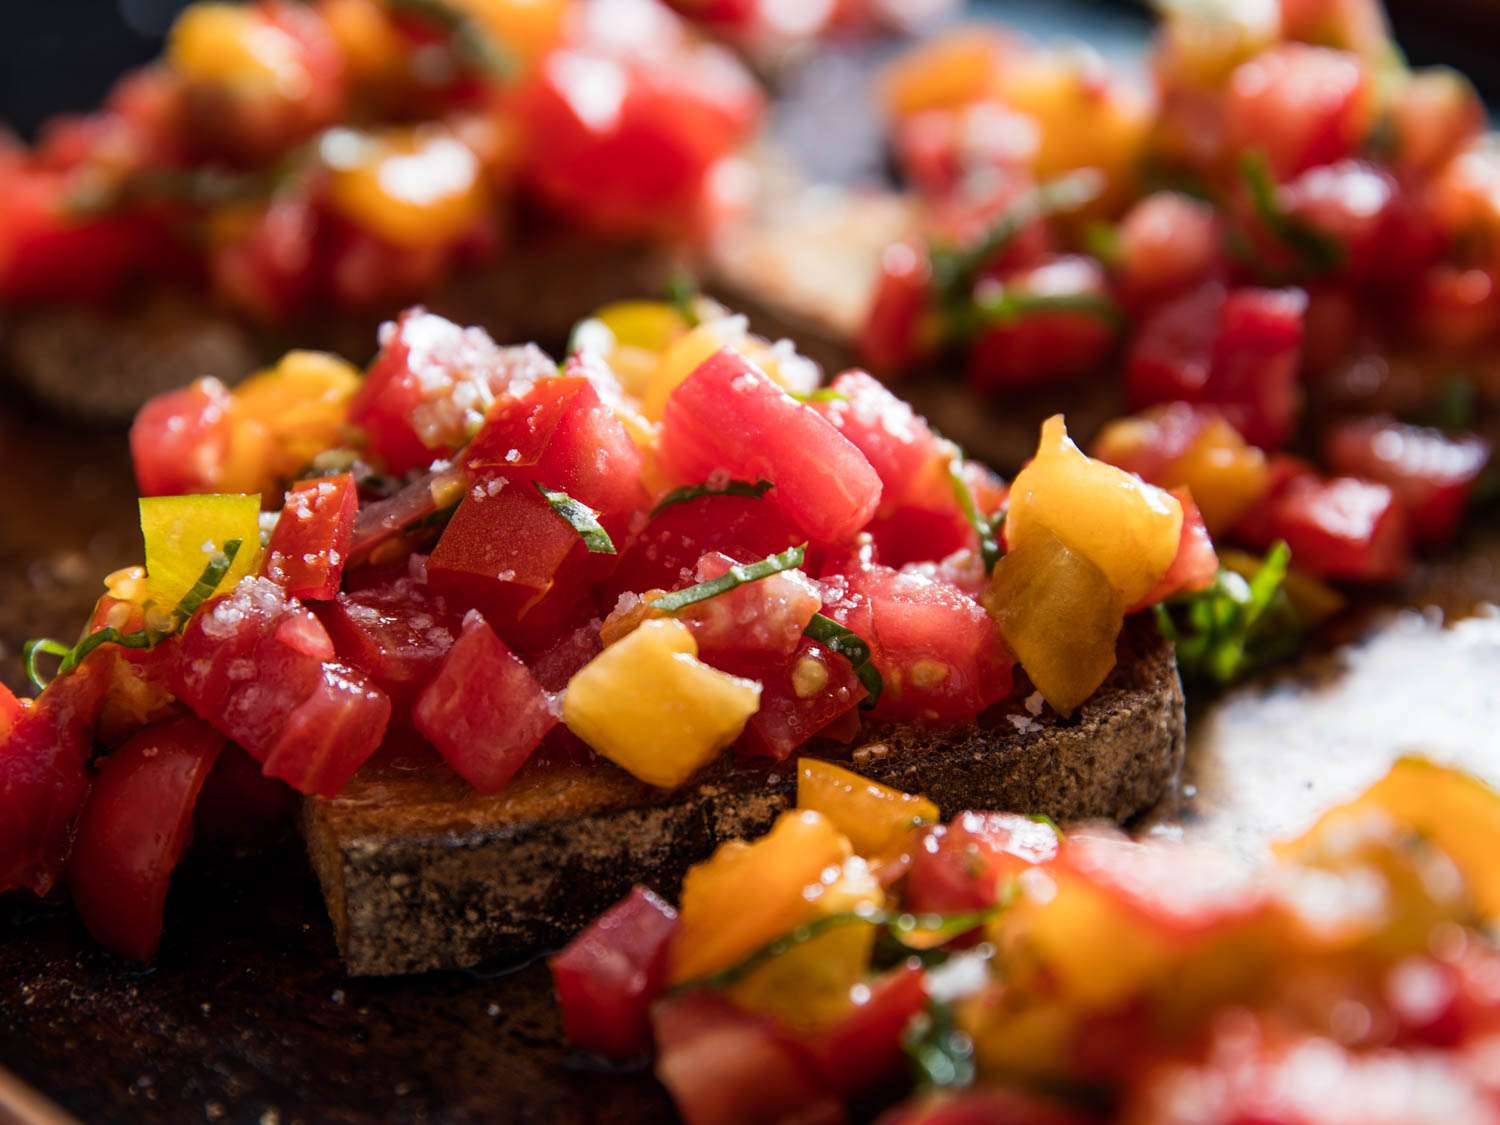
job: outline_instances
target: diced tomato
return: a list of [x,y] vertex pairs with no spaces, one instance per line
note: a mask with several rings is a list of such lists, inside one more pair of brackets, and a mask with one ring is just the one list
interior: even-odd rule
[[1134,302],[1159,297],[1207,278],[1219,265],[1221,236],[1215,211],[1209,204],[1175,192],[1156,192],[1139,201],[1119,224],[1119,273],[1123,293]]
[[716,992],[697,990],[661,1000],[652,1010],[652,1022],[658,1053],[656,1072],[688,1125],[771,1125],[791,1119],[811,1125],[843,1121],[842,1105],[819,1073],[809,1051],[768,1017],[744,1011]]
[[208,266],[216,291],[233,305],[256,320],[271,324],[292,319],[310,305],[317,280],[314,254],[319,218],[309,199],[299,193],[285,193],[271,199],[233,239],[213,248]]
[[345,563],[349,556],[359,497],[352,474],[345,473],[332,477],[297,482],[286,494],[283,509],[267,546],[261,572],[286,590],[289,595],[303,600],[329,600],[338,592]]
[[1392,175],[1383,169],[1362,160],[1348,160],[1309,169],[1277,191],[1280,208],[1331,240],[1341,250],[1343,272],[1356,281],[1384,280],[1403,281],[1435,259],[1443,246],[1434,226],[1423,218]]
[[906,962],[868,985],[857,988],[852,1007],[833,1025],[817,1034],[811,1045],[814,1058],[827,1083],[845,1099],[888,1083],[903,1072],[902,1036],[908,1025],[923,1009],[927,1000],[925,972],[920,965]]
[[232,593],[210,600],[188,625],[178,646],[172,680],[174,695],[261,761],[265,774],[284,780],[299,792],[333,796],[379,745],[390,715],[390,699],[361,673],[334,661],[333,643],[316,617],[267,579],[245,579]]
[[778,505],[768,495],[759,499],[717,493],[675,503],[655,515],[624,551],[607,587],[611,599],[624,592],[643,593],[652,589],[674,589],[690,578],[699,558],[708,551],[719,551],[741,562],[755,561],[795,545],[803,538]]
[[93,937],[111,951],[133,960],[149,961],[157,951],[163,924],[163,910],[171,875],[188,843],[195,801],[224,744],[223,736],[198,718],[184,718],[157,724],[141,731],[105,760],[83,806],[68,870],[68,882],[76,908]]
[[233,848],[252,847],[271,843],[291,826],[299,801],[296,791],[282,781],[263,775],[259,761],[237,746],[230,742],[224,746],[207,777],[196,802],[193,815],[192,840],[195,846],[218,845]]
[[130,446],[137,482],[142,495],[152,496],[214,491],[231,439],[228,411],[231,401],[230,391],[217,379],[205,376],[183,388],[155,396],[140,408],[130,429]]
[[897,568],[910,564],[945,558],[958,550],[974,547],[976,538],[972,528],[954,504],[943,508],[933,508],[907,504],[875,517],[866,528],[874,541],[880,559]]
[[71,827],[89,787],[85,767],[92,743],[92,732],[105,681],[95,662],[90,661],[48,687],[32,706],[20,709],[7,733],[0,737],[0,892],[26,888],[40,895],[48,892],[62,872],[69,845]]
[[925,419],[873,377],[863,371],[851,370],[838,375],[828,387],[834,397],[814,401],[813,406],[860,450],[880,478],[882,486],[882,506],[893,506],[904,500],[932,468],[935,461],[952,456],[952,447],[935,436]]
[[946,581],[877,565],[853,572],[841,582],[828,584],[838,588],[826,611],[866,641],[871,647],[874,663],[883,680],[883,691],[874,713],[883,718],[946,722],[970,720],[1011,691],[1014,659],[1005,648],[994,622],[977,602]]
[[1372,122],[1373,86],[1359,58],[1347,52],[1290,42],[1270,49],[1237,67],[1230,80],[1224,112],[1233,149],[1241,152],[1259,150],[1266,154],[1277,177],[1287,178],[1316,165],[1329,164],[1356,154]]
[[516,93],[516,110],[528,133],[546,142],[530,146],[523,174],[531,189],[548,204],[595,227],[618,233],[677,231],[705,220],[715,166],[738,147],[760,115],[762,100],[758,86],[741,65],[721,46],[692,41],[679,21],[666,9],[637,0],[613,0],[588,6],[579,16],[583,26],[566,47],[548,54]]
[[[1307,476],[1294,479],[1270,504],[1265,518],[1270,539],[1284,539],[1290,547],[1296,567],[1325,578],[1376,581],[1389,581],[1403,576],[1410,560],[1407,518],[1389,486],[1345,476],[1326,479]],[[1243,522],[1239,534],[1245,535]]]
[[555,373],[555,367],[538,348],[500,349],[481,328],[464,328],[418,308],[409,310],[381,331],[382,347],[350,405],[349,422],[363,430],[369,450],[391,472],[402,473],[453,453],[470,437],[493,402],[507,392],[522,394],[534,380]]
[[1098,1125],[1099,1119],[1087,1112],[1072,1105],[1001,1086],[991,1086],[905,1105],[883,1116],[879,1125]]
[[533,653],[526,653],[527,665],[543,689],[552,692],[561,692],[573,675],[602,651],[603,646],[598,622],[590,621],[560,635],[545,647]]
[[1385,416],[1337,423],[1328,433],[1324,445],[1326,461],[1333,471],[1374,481],[1391,487],[1407,516],[1413,536],[1421,545],[1437,547],[1451,541],[1458,528],[1471,491],[1491,458],[1489,443],[1477,435],[1449,435],[1438,429],[1403,424]]
[[1443,167],[1484,131],[1486,116],[1484,106],[1473,87],[1461,74],[1448,68],[1436,67],[1411,73],[1394,93],[1388,111],[1395,140],[1392,160],[1406,174],[1426,176]]
[[873,299],[857,340],[857,353],[872,369],[887,377],[903,372],[918,359],[922,350],[921,331],[923,314],[929,301],[930,265],[926,247],[909,240],[891,244],[883,251]]
[[1215,281],[1158,306],[1145,319],[1130,352],[1127,369],[1127,387],[1133,406],[1178,401],[1215,404],[1248,441],[1267,448],[1281,445],[1293,431],[1301,401],[1296,379],[1307,296],[1299,290],[1236,289],[1228,292]]
[[1135,612],[1179,593],[1203,589],[1212,584],[1218,572],[1218,557],[1201,514],[1188,488],[1180,487],[1170,490],[1183,507],[1183,524],[1178,550],[1167,570],[1155,588],[1136,606],[1126,612]]
[[1317,470],[1309,463],[1291,455],[1277,454],[1268,459],[1267,483],[1263,494],[1241,515],[1232,528],[1233,537],[1253,545],[1272,543],[1276,537],[1272,524],[1272,516],[1276,503],[1295,482],[1303,478],[1318,479]]
[[427,562],[429,587],[456,607],[479,608],[503,634],[552,588],[569,557],[586,551],[576,531],[552,509],[548,501],[528,482],[508,482],[500,478],[476,482],[458,506]]
[[573,1045],[618,1061],[641,1057],[651,1046],[650,1008],[666,985],[668,949],[677,925],[677,912],[651,891],[638,885],[622,900],[598,918],[549,961],[565,1032]]
[[1005,881],[1031,866],[1048,863],[1056,857],[1059,845],[1058,834],[1048,825],[1014,814],[967,812],[955,817],[948,825],[929,829],[914,852],[906,886],[905,904],[912,911],[950,913],[984,909],[997,902]]
[[417,729],[473,788],[484,794],[501,790],[558,721],[550,700],[525,665],[505,645],[476,611],[466,616],[461,634],[447,655],[437,675],[420,696],[412,713]]
[[23,712],[22,703],[8,687],[0,682],[0,742],[6,738]]
[[1480,347],[1495,338],[1497,324],[1500,320],[1500,286],[1493,271],[1485,268],[1467,268],[1440,262],[1424,272],[1417,280],[1413,297],[1413,321],[1418,334],[1424,342],[1449,351],[1463,351]]
[[496,404],[467,450],[465,463],[482,480],[496,475],[517,483],[538,482],[563,492],[602,513],[617,516],[645,506],[646,497],[640,481],[643,459],[638,447],[586,377],[574,374],[537,381],[527,392]]
[[981,391],[998,391],[1077,376],[1093,370],[1108,357],[1117,333],[1104,272],[1098,261],[1081,256],[1066,256],[1005,277],[992,292],[1002,304],[1007,298],[1094,302],[1097,308],[1024,308],[987,323],[969,351],[968,380]]
[[788,395],[752,363],[731,350],[721,350],[698,367],[667,399],[661,434],[662,462],[681,480],[695,484],[723,472],[743,480],[768,479],[775,485],[770,497],[815,541],[833,543],[847,541],[867,523],[881,500],[881,480],[861,451],[818,412]]
[[824,732],[829,725],[854,711],[867,694],[847,659],[804,637],[791,658],[778,668],[757,671],[762,687],[759,710],[749,719],[738,746],[742,754],[782,761],[812,737]]
[[339,658],[370,677],[388,695],[399,712],[404,713],[434,676],[459,633],[459,616],[449,610],[443,601],[431,595],[425,585],[410,577],[400,576],[338,594],[334,599],[315,608],[330,636]]
[[[702,659],[710,663],[724,663],[732,669],[742,661],[782,663],[797,647],[808,624],[821,607],[822,595],[816,584],[799,570],[793,570],[741,585],[729,591],[686,608],[674,615],[692,630]],[[700,583],[723,576],[736,562],[721,552],[711,552],[700,559],[695,577]]]
[[461,467],[450,466],[429,472],[411,481],[391,496],[364,504],[356,516],[350,550],[352,563],[360,563],[378,555],[381,549],[392,545],[410,530],[419,529],[443,508],[452,504],[468,485],[468,476]]

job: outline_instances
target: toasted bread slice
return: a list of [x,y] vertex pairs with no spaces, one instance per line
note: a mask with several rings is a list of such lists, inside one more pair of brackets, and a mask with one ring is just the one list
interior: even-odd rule
[[[558,944],[639,882],[673,893],[687,869],[726,840],[757,835],[796,800],[794,762],[775,768],[736,766],[725,760],[676,792],[657,791],[605,763],[530,768],[499,794],[481,797],[447,771],[368,767],[337,798],[308,800],[302,822],[310,857],[321,882],[346,966],[354,975],[381,975],[465,966]],[[852,755],[852,766],[874,779],[933,797],[946,817],[968,808],[1016,809],[1064,818],[1105,817],[1121,822],[1150,807],[1174,784],[1185,752],[1184,703],[1173,652],[1148,618],[1137,618],[1121,637],[1119,667],[1070,721],[1014,701],[983,716],[981,722],[941,730],[899,725],[867,729]],[[824,753],[848,752],[831,744]]]

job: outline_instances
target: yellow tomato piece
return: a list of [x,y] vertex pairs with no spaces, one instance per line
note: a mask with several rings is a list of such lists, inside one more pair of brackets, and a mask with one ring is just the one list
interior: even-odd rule
[[321,452],[337,442],[347,416],[348,405],[360,383],[359,371],[341,358],[327,353],[295,350],[288,353],[273,367],[261,372],[239,385],[233,394],[232,422],[253,421],[265,430],[274,444],[262,476],[276,483],[301,471]]
[[1122,603],[1104,572],[1082,553],[1074,550],[1045,528],[1038,528],[1012,547],[999,561],[981,602],[995,620],[1006,643],[1048,703],[1063,716],[1069,715],[1099,687],[1116,664],[1116,642],[1123,623]]
[[1248,508],[1264,494],[1269,480],[1269,469],[1263,452],[1245,441],[1235,429],[1222,419],[1215,419],[1208,424],[1183,454],[1168,466],[1162,485],[1168,488],[1185,486],[1190,490],[1211,535],[1217,535],[1231,527]]
[[[791,1027],[807,1031],[830,1025],[849,1008],[851,991],[868,972],[876,931],[870,922],[841,923],[769,960],[727,990],[728,996],[742,1007],[768,1015]],[[803,896],[812,899],[805,922],[866,909],[877,910],[885,903],[883,889],[862,858],[855,856],[845,861],[836,882],[807,889]]]
[[955,108],[984,97],[992,88],[997,71],[1007,56],[1015,53],[1013,45],[1003,36],[988,30],[970,27],[936,37],[903,55],[888,68],[883,78],[883,98],[888,114],[897,117],[935,109]]
[[161,612],[170,612],[193,586],[228,541],[238,539],[242,545],[216,591],[225,591],[254,570],[260,551],[259,528],[260,496],[252,494],[196,494],[179,496],[145,497],[139,500],[140,522],[145,545],[148,597]]
[[1061,1001],[1044,1001],[1016,1009],[1005,1002],[1005,996],[981,995],[960,1007],[959,1023],[973,1041],[976,1065],[982,1074],[1013,1081],[1017,1077],[1036,1079],[1054,1079],[1068,1075],[1073,1067],[1072,1050],[1076,1028],[1082,1017],[1076,1007]]
[[1221,87],[1232,71],[1241,63],[1273,45],[1280,35],[1282,21],[1279,0],[1210,0],[1209,4],[1194,0],[1168,0],[1160,6],[1163,18],[1157,33],[1155,71],[1169,82],[1204,89]]
[[874,858],[883,855],[906,839],[909,829],[920,823],[936,823],[939,818],[939,809],[931,800],[880,784],[835,764],[811,758],[802,758],[799,763],[797,797],[798,807],[821,812],[849,839],[857,855]]
[[561,39],[564,16],[569,7],[569,0],[452,0],[455,7],[467,12],[493,37],[500,48],[514,54],[524,63],[532,63]]
[[697,660],[697,645],[687,626],[670,618],[647,621],[591,661],[568,681],[562,719],[569,729],[600,754],[642,780],[665,789],[680,785],[738,737],[747,721],[758,709],[761,689],[759,683],[724,673]]
[[[849,841],[823,815],[806,809],[782,813],[769,833],[753,843],[732,840],[687,873],[683,883],[678,927],[670,951],[670,981],[679,983],[727,969],[770,942],[784,936],[814,913],[816,899],[840,878],[852,851]],[[625,641],[606,652],[617,651]]]
[[664,351],[670,344],[687,332],[688,328],[680,313],[672,304],[662,301],[631,300],[611,303],[599,309],[593,316],[612,332],[617,345],[642,349],[657,353]]
[[1449,857],[1463,875],[1475,904],[1487,919],[1500,919],[1500,794],[1473,775],[1413,756],[1398,760],[1389,772],[1361,796],[1326,813],[1307,833],[1277,849],[1284,855],[1298,856],[1320,847],[1320,841],[1350,822],[1375,809],[1426,840]]
[[261,16],[252,6],[226,3],[196,3],[188,6],[174,24],[169,37],[166,56],[173,69],[189,80],[264,90],[289,98],[296,98],[306,92],[311,79],[302,63],[296,41]]
[[1104,197],[1096,206],[1106,211],[1131,195],[1145,152],[1154,117],[1151,99],[1142,92],[1101,75],[1103,60],[1060,52],[1034,54],[1006,70],[998,96],[1010,107],[1036,121],[1039,144],[1033,165],[1036,176],[1044,180],[1084,168],[1094,168],[1104,176],[1107,185]]
[[725,347],[740,347],[748,335],[747,320],[742,316],[729,316],[702,323],[675,341],[660,355],[650,379],[641,396],[643,413],[654,422],[661,419],[667,399],[673,390],[713,354]]
[[1086,456],[1069,438],[1062,415],[1054,415],[1044,423],[1037,454],[1015,479],[1010,494],[1005,536],[1012,549],[1024,544],[1028,537],[1045,528],[1101,570],[1117,594],[1121,605],[1137,605],[1165,574],[1178,550],[1183,518],[1182,505],[1168,493],[1116,467]]
[[397,245],[411,248],[448,243],[472,227],[489,205],[490,199],[480,160],[470,147],[445,128],[426,127],[391,131],[362,141],[350,133],[348,145],[324,145],[325,151],[333,149],[329,197],[333,207],[356,224]]
[[318,10],[337,44],[346,73],[356,83],[371,84],[399,73],[405,56],[405,47],[402,37],[379,0],[321,0]]

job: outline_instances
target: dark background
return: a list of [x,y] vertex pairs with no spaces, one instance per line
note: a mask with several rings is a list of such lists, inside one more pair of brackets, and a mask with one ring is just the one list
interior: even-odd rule
[[[120,72],[154,57],[174,15],[186,0],[0,0],[4,8],[4,35],[0,39],[0,121],[25,136],[31,135],[39,122],[55,112],[93,108]],[[1500,102],[1500,69],[1493,61],[1500,42],[1500,0],[1388,0],[1399,38],[1414,63],[1446,62],[1465,70],[1492,103]],[[1072,28],[1080,39],[1119,32],[1122,24],[1147,23],[1146,5],[1132,0],[983,0],[972,7],[1000,18],[1018,18],[1024,25],[1040,17]]]

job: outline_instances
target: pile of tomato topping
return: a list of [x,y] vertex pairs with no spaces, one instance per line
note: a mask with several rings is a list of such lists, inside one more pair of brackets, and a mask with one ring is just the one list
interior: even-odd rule
[[735,205],[726,170],[759,121],[763,98],[753,77],[726,48],[707,42],[658,0],[262,0],[245,4],[200,0],[180,14],[160,62],[122,78],[99,112],[50,121],[33,148],[0,150],[0,187],[9,201],[0,228],[0,298],[10,303],[117,299],[143,284],[209,289],[217,299],[252,319],[282,324],[340,311],[390,310],[463,269],[503,256],[517,199],[562,225],[603,236],[697,239]]
[[1470,501],[1483,493],[1500,407],[1488,375],[1500,338],[1500,216],[1494,196],[1497,150],[1476,92],[1455,71],[1408,69],[1391,39],[1378,0],[1276,0],[1247,4],[1165,4],[1150,61],[1152,90],[1137,86],[1086,49],[1041,49],[996,29],[967,28],[914,49],[887,72],[884,93],[893,146],[924,214],[920,233],[886,249],[861,344],[876,373],[951,366],[982,396],[1010,396],[1080,378],[1121,381],[1134,418],[1101,437],[1095,453],[1160,485],[1189,484],[1214,533],[1254,550],[1284,539],[1301,574],[1344,581],[1388,582],[1407,573],[1413,549],[1437,549],[1453,541]]
[[1484,929],[1500,913],[1500,796],[1470,775],[1407,758],[1362,796],[1332,810],[1258,871],[1211,848],[1162,837],[1133,842],[1111,826],[1061,830],[1044,817],[965,811],[943,825],[932,802],[879,785],[826,761],[801,759],[797,803],[759,840],[729,843],[685,876],[678,910],[640,886],[550,960],[565,1030],[578,1050],[619,1062],[655,1061],[655,1071],[689,1125],[863,1120],[887,1105],[886,1125],[1092,1125],[1106,1121],[1213,1123],[1492,1122],[1500,1112],[1500,957]]
[[[79,643],[34,642],[27,654],[39,698],[9,705],[0,749],[3,885],[45,891],[66,871],[73,823],[89,824],[105,778],[135,759],[146,777],[183,755],[171,785],[185,825],[199,787],[220,768],[255,773],[273,790],[335,796],[380,747],[427,756],[487,794],[552,757],[603,759],[652,787],[675,788],[724,756],[777,764],[813,740],[837,753],[869,725],[966,723],[1020,691],[1070,716],[1111,673],[1125,615],[1216,580],[1217,559],[1189,493],[1161,490],[1079,451],[1057,417],[1044,427],[1037,457],[1008,489],[864,371],[847,371],[828,381],[787,343],[763,340],[711,300],[614,304],[580,325],[561,366],[534,346],[500,347],[485,334],[414,308],[380,330],[380,352],[363,374],[327,354],[296,352],[232,390],[209,378],[149,402],[132,428],[146,564],[116,573]],[[151,872],[162,891],[186,832],[162,845]],[[154,939],[115,947],[145,957]]]

